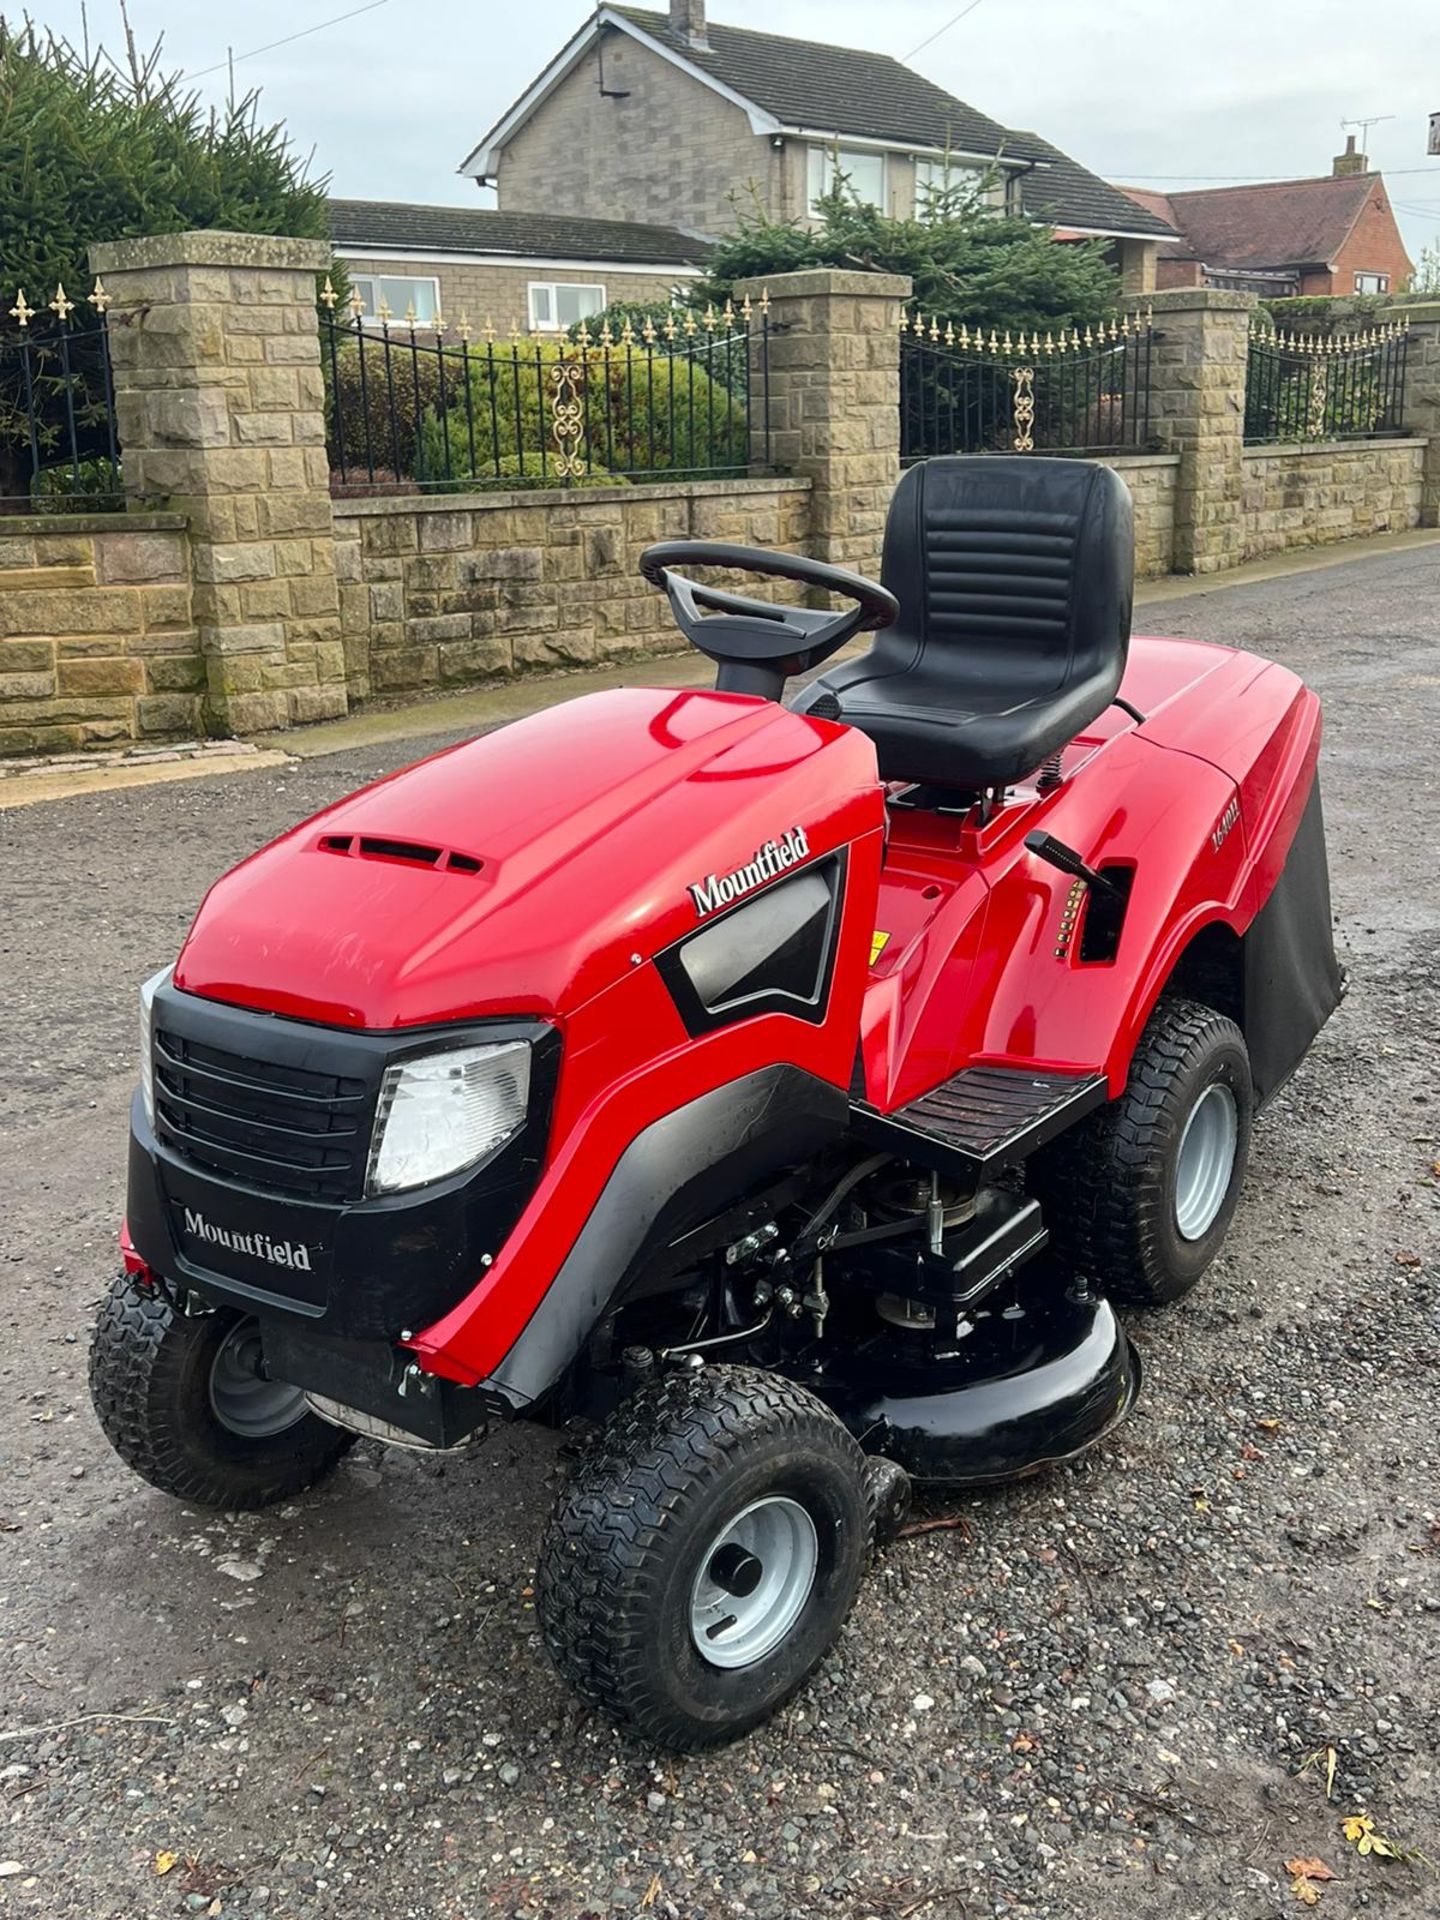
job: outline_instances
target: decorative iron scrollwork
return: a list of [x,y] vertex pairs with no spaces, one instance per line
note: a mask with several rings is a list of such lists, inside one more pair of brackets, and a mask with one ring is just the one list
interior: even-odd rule
[[584,359],[561,359],[550,369],[552,430],[557,450],[555,462],[556,474],[563,478],[577,478],[584,475],[587,466],[582,452],[584,433],[584,411],[583,396],[587,369]]
[[1012,408],[1014,432],[1013,446],[1016,452],[1026,453],[1034,450],[1033,430],[1035,421],[1034,368],[1029,365],[1018,365],[1012,371]]

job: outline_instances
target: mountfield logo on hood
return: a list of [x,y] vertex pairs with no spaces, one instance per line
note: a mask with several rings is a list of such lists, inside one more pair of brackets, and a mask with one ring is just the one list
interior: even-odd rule
[[809,853],[808,839],[804,828],[792,827],[778,840],[767,840],[746,864],[724,875],[711,874],[702,882],[690,884],[688,888],[699,917],[704,917],[733,902],[806,858]]
[[308,1272],[312,1270],[309,1249],[304,1243],[276,1242],[263,1232],[243,1233],[215,1226],[200,1213],[186,1207],[184,1211],[185,1231],[198,1240],[281,1267]]

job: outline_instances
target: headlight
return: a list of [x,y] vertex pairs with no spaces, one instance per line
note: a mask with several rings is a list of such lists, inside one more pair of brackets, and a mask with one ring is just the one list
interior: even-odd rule
[[530,1045],[524,1041],[461,1047],[400,1062],[387,1068],[381,1086],[365,1186],[368,1195],[402,1191],[443,1179],[479,1161],[519,1130],[527,1114],[530,1074]]
[[148,1123],[153,1127],[155,1115],[154,1104],[152,1020],[154,998],[158,989],[169,980],[173,972],[173,963],[154,975],[140,987],[140,1080],[144,1109]]

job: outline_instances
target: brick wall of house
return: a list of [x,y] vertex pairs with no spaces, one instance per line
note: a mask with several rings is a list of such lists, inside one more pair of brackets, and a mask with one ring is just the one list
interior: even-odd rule
[[650,274],[612,265],[581,270],[546,267],[524,267],[460,260],[442,262],[410,260],[399,256],[381,261],[356,259],[348,263],[353,272],[436,279],[438,283],[442,316],[452,328],[464,315],[477,333],[487,323],[503,336],[513,327],[525,333],[529,330],[528,287],[532,281],[603,284],[608,302],[656,302],[669,300],[673,290],[693,275],[680,268]]
[[590,51],[543,102],[502,151],[497,185],[499,206],[506,211],[553,212],[664,224],[710,234],[734,224],[731,194],[743,194],[751,181],[757,182],[767,202],[783,155],[772,152],[767,139],[753,134],[746,113],[627,36],[611,32]]
[[124,744],[148,735],[197,735],[202,727],[201,703],[206,675],[192,613],[190,558],[185,517],[172,514],[48,516],[0,521],[0,754],[25,754]]
[[1365,205],[1335,261],[1330,285],[1320,289],[1302,288],[1302,292],[1320,291],[1343,295],[1353,293],[1356,272],[1385,274],[1389,279],[1388,291],[1397,292],[1414,269],[1406,252],[1383,182],[1376,177]]
[[1420,526],[1426,442],[1424,438],[1385,441],[1332,442],[1246,450],[1242,501],[1243,559],[1250,559],[1289,549],[1414,528]]
[[698,538],[802,552],[809,548],[810,484],[802,479],[772,478],[619,488],[337,502],[334,517],[349,691],[352,698],[453,688],[536,669],[575,667],[682,648],[666,598],[639,575],[639,553],[660,538]]

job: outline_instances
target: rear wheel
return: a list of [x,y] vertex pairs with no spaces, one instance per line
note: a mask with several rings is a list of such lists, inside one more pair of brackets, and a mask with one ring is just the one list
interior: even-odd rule
[[178,1313],[160,1290],[123,1275],[112,1284],[97,1322],[90,1355],[90,1392],[100,1423],[113,1447],[133,1470],[162,1492],[206,1506],[229,1509],[262,1507],[306,1489],[332,1468],[353,1440],[310,1412],[302,1390],[265,1376],[258,1323],[253,1317],[226,1308],[192,1317]]
[[722,1367],[657,1381],[631,1396],[597,1435],[556,1505],[537,1571],[537,1605],[546,1642],[559,1669],[584,1697],[636,1733],[664,1746],[692,1751],[734,1738],[768,1718],[805,1683],[835,1639],[849,1612],[874,1539],[875,1513],[864,1457],[846,1429],[813,1395],[776,1375],[752,1368]]
[[1248,1156],[1254,1102],[1244,1038],[1235,1023],[1202,1003],[1174,998],[1160,1002],[1140,1038],[1124,1093],[1030,1162],[1032,1187],[1042,1199],[1053,1246],[1067,1265],[1097,1282],[1114,1300],[1134,1305],[1161,1305],[1179,1298],[1196,1284],[1220,1250],[1237,1202]]

